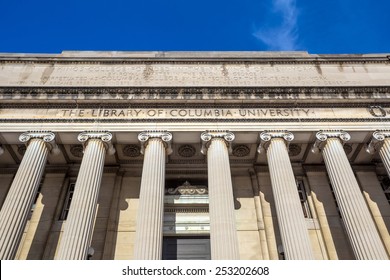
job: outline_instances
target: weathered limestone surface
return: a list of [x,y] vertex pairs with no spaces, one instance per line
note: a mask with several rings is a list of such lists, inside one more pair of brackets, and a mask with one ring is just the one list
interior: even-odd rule
[[[58,86],[158,86],[164,87],[175,86],[221,86],[225,87],[272,86],[346,86],[351,85],[358,86],[389,86],[390,67],[384,65],[378,72],[376,66],[369,61],[373,60],[386,62],[386,56],[361,56],[349,57],[353,61],[365,61],[365,64],[340,64],[337,56],[330,57],[322,56],[323,60],[329,62],[321,65],[318,61],[319,56],[303,53],[288,53],[284,55],[262,52],[209,53],[205,52],[196,54],[171,53],[167,52],[156,55],[124,52],[109,55],[96,52],[92,52],[86,57],[83,53],[71,52],[66,52],[60,55],[39,56],[39,64],[34,56],[28,56],[21,54],[7,55],[7,59],[0,71],[0,86],[39,86],[43,87]],[[81,58],[86,61],[81,65],[77,65],[70,63],[60,63],[61,60],[70,61]],[[27,66],[20,62],[32,59],[35,63]],[[291,64],[291,56],[299,61],[308,63]],[[214,61],[208,64],[200,64],[195,60]],[[105,64],[108,59],[113,63]],[[237,62],[237,57],[243,60]],[[114,61],[120,59],[120,64]],[[268,62],[271,57],[273,63]],[[176,63],[169,63],[170,59]],[[238,56],[232,59],[233,54]],[[21,73],[16,76],[12,73]],[[154,63],[154,59],[160,62]]]

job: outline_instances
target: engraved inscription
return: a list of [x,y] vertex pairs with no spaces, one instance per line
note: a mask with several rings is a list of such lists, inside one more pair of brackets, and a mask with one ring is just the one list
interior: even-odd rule
[[114,108],[91,109],[93,108],[73,109],[20,109],[16,110],[10,109],[0,109],[0,117],[3,119],[92,119],[129,119],[133,120],[154,119],[166,120],[205,119],[213,120],[222,119],[236,121],[247,119],[249,120],[264,119],[285,119],[294,121],[298,120],[313,119],[377,119],[390,118],[390,108],[384,108],[380,106],[373,106],[366,108]]
[[[376,85],[388,85],[388,79],[363,80],[358,76],[348,72],[339,77],[339,69],[335,66],[322,66],[326,71],[319,72],[315,65],[283,65],[232,63],[201,64],[169,63],[140,63],[117,65],[99,65],[86,63],[77,65],[56,64],[52,65],[40,64],[28,69],[22,65],[5,65],[0,71],[0,85],[9,86],[125,86],[219,86],[231,87],[240,86],[246,87],[251,86],[321,86]],[[18,76],[11,73],[22,73]]]

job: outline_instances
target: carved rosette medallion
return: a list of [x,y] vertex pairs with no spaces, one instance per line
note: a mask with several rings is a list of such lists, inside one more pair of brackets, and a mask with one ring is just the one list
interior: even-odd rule
[[235,145],[233,148],[232,154],[237,157],[243,157],[248,156],[250,152],[250,148],[246,145]]
[[182,185],[175,188],[169,188],[167,189],[166,194],[171,195],[201,195],[208,194],[208,190],[206,186],[200,185],[192,185],[187,181]]
[[207,154],[207,150],[213,138],[220,138],[224,139],[227,146],[230,154],[232,153],[232,142],[234,141],[235,137],[234,133],[229,131],[221,130],[209,130],[211,131],[206,131],[201,134],[202,145],[201,152],[201,153],[205,155]]
[[343,148],[345,153],[347,154],[345,155],[348,155],[352,152],[353,148],[351,144],[344,144]]
[[94,139],[98,139],[102,141],[109,155],[113,155],[115,153],[115,149],[111,141],[112,139],[112,134],[109,132],[90,131],[86,131],[81,133],[78,135],[78,139],[83,145],[84,150],[89,140]]
[[351,137],[350,134],[342,130],[330,130],[328,131],[320,131],[316,133],[316,137],[317,139],[313,145],[312,150],[313,153],[318,153],[325,145],[328,138],[339,138],[344,146],[345,142],[349,141]]
[[26,151],[26,145],[21,144],[23,145],[18,145],[18,146],[17,150],[20,155],[23,156],[24,156],[24,155]]
[[289,147],[289,156],[291,157],[298,156],[301,152],[302,148],[301,150],[301,145],[295,144],[290,144]]
[[195,155],[196,151],[195,147],[191,145],[185,144],[187,145],[181,145],[178,150],[179,155],[182,157],[187,157],[185,158],[193,157]]
[[377,152],[381,149],[383,145],[383,141],[387,138],[390,137],[390,131],[385,130],[381,130],[381,131],[378,130],[373,133],[371,140],[367,145],[366,147],[366,151],[371,154],[375,154]]
[[31,139],[39,139],[43,140],[46,144],[46,145],[50,152],[55,153],[53,154],[58,154],[60,151],[56,143],[55,142],[55,135],[53,132],[45,131],[33,131],[29,132],[25,132],[19,136],[19,141],[24,143],[27,147]]
[[83,151],[84,149],[82,145],[78,144],[76,145],[71,145],[70,149],[70,153],[74,156],[78,158],[82,158],[83,156]]
[[141,155],[141,151],[140,146],[134,144],[130,144],[123,147],[123,154],[128,157],[137,157]]
[[257,150],[259,154],[265,151],[266,151],[269,145],[272,138],[279,138],[284,139],[288,149],[289,147],[289,142],[290,142],[294,139],[294,135],[290,132],[285,130],[277,130],[275,131],[265,131],[261,133],[260,134],[260,138],[261,140]]
[[138,136],[138,140],[140,141],[141,145],[141,153],[144,154],[145,149],[148,143],[148,140],[152,138],[160,138],[162,141],[165,147],[167,155],[171,154],[172,152],[172,135],[170,132],[157,130],[152,130],[148,131],[145,131],[141,132]]

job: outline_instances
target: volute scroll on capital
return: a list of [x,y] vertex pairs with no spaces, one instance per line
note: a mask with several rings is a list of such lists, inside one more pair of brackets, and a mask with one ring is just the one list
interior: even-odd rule
[[31,139],[40,139],[44,141],[49,151],[56,155],[60,153],[59,147],[58,146],[55,141],[55,135],[53,132],[47,131],[31,131],[23,133],[19,136],[19,141],[23,143],[27,146],[29,145]]
[[163,130],[148,130],[140,133],[139,132],[138,139],[141,144],[141,154],[144,154],[145,150],[145,149],[148,144],[149,139],[154,138],[160,138],[165,147],[167,155],[170,155],[172,152],[172,139],[173,137],[171,133],[167,131]]
[[371,139],[369,143],[366,146],[366,151],[370,154],[374,154],[379,151],[382,147],[385,139],[388,138],[390,138],[390,130],[376,130],[373,134]]
[[89,140],[94,139],[98,139],[102,141],[108,154],[112,156],[115,152],[115,149],[111,141],[112,139],[112,135],[110,132],[102,131],[84,131],[78,135],[78,139],[83,145],[84,149],[85,149],[87,145]]
[[343,145],[348,141],[352,138],[351,137],[349,133],[342,130],[322,130],[316,133],[316,137],[317,139],[313,145],[312,150],[313,153],[317,153],[321,150],[322,150],[326,143],[329,138],[338,138],[341,142],[342,146]]
[[289,141],[290,143],[294,138],[294,134],[286,130],[276,130],[274,131],[264,131],[260,133],[260,143],[257,150],[259,154],[267,150],[272,138],[280,138],[284,140],[288,150],[289,145]]
[[205,155],[207,154],[207,151],[210,145],[213,138],[220,138],[224,140],[227,146],[229,154],[233,153],[232,152],[232,142],[234,141],[235,137],[234,133],[230,131],[226,130],[207,130],[201,134],[202,145],[201,149],[201,153]]

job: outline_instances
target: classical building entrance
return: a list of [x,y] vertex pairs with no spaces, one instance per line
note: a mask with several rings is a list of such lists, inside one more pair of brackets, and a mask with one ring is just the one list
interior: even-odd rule
[[297,259],[388,259],[390,252],[390,214],[389,194],[390,152],[390,63],[388,54],[355,55],[312,55],[305,52],[183,52],[64,52],[57,55],[1,54],[0,63],[0,259],[131,259],[146,260],[172,259],[250,259],[254,260]]

